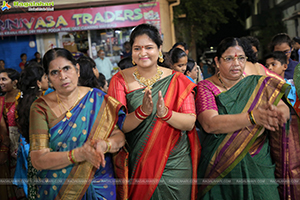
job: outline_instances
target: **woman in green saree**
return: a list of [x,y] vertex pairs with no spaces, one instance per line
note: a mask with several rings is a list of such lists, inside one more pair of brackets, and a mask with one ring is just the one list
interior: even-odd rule
[[196,184],[198,160],[200,153],[200,148],[199,141],[194,126],[196,120],[195,111],[195,104],[193,90],[196,85],[184,76],[183,73],[173,71],[167,68],[163,67],[164,61],[161,49],[162,42],[159,31],[153,25],[147,24],[141,24],[135,28],[130,37],[130,41],[132,48],[132,61],[136,66],[118,72],[111,80],[108,93],[125,105],[127,109],[127,113],[123,128],[128,143],[129,159],[124,158],[121,153],[116,159],[117,170],[119,177],[125,180],[129,177],[129,185],[124,184],[119,191],[120,198],[125,199],[190,199],[196,199]]
[[[287,191],[289,187],[284,184],[278,187],[275,178],[284,178],[288,177],[287,160],[286,152],[288,140],[288,133],[285,124],[290,117],[290,111],[288,106],[280,99],[284,97],[288,85],[281,81],[270,77],[260,76],[255,75],[244,77],[243,74],[247,58],[245,55],[244,47],[239,38],[226,38],[219,45],[215,59],[219,72],[215,75],[205,80],[198,83],[198,91],[196,103],[198,120],[202,127],[200,137],[202,148],[202,152],[198,172],[198,176],[200,180],[199,193],[198,197],[201,199],[246,199],[250,200],[259,199],[270,200],[280,199],[280,195],[283,200],[291,194],[291,190]],[[257,181],[263,181],[261,184]]]
[[122,105],[117,101],[96,88],[91,88],[78,86],[79,66],[74,59],[72,55],[68,50],[60,48],[56,48],[48,51],[43,58],[43,65],[51,83],[55,89],[55,91],[36,100],[31,106],[29,135],[30,141],[30,153],[32,164],[38,171],[37,175],[38,179],[37,186],[37,199],[116,199],[114,172],[110,153],[116,152],[125,144],[125,137],[118,127],[122,128],[123,122],[125,115],[121,109]]

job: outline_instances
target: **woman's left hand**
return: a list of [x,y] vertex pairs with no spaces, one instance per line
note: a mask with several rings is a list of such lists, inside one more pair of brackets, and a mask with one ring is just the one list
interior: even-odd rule
[[158,116],[164,116],[166,114],[167,110],[165,109],[165,105],[163,97],[161,91],[159,91],[158,95],[157,110],[156,112]]
[[107,147],[107,145],[105,141],[101,139],[97,140],[99,141],[93,142],[95,143],[94,146],[95,150],[96,148],[96,152],[98,152],[101,158],[100,166],[101,165],[103,167],[105,167],[105,163],[106,164],[104,152],[106,151]]

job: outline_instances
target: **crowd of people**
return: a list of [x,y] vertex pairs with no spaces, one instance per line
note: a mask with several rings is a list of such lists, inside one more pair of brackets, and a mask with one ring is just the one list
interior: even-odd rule
[[4,66],[0,71],[0,85],[2,93],[0,99],[0,179],[9,180],[8,184],[0,184],[1,199],[193,199],[296,199],[300,194],[300,188],[292,181],[299,179],[300,161],[299,123],[300,105],[300,66],[296,57],[291,56],[296,46],[297,38],[292,40],[287,34],[277,34],[271,39],[270,52],[264,56],[264,63],[258,63],[259,41],[251,36],[239,38],[232,37],[223,39],[218,46],[214,60],[215,68],[211,76],[203,80],[202,69],[189,55],[188,46],[183,42],[176,43],[168,52],[162,52],[163,41],[157,28],[149,24],[142,24],[135,27],[130,36],[130,41],[126,43],[124,57],[118,64],[119,70],[115,75],[112,65],[102,49],[98,51],[98,57],[94,60],[85,56],[75,59],[68,50],[61,48],[49,49],[42,58],[38,52],[35,60],[27,61],[25,55],[21,56],[22,73]]

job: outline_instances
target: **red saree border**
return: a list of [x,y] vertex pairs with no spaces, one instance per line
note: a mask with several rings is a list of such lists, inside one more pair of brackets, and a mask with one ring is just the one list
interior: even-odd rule
[[[136,172],[133,177],[135,181],[137,178],[149,178],[146,174],[152,173],[151,179],[155,180],[147,184],[134,184],[130,186],[129,191],[129,199],[150,199],[154,192],[162,175],[170,153],[171,149],[175,146],[176,142],[179,138],[180,130],[175,129],[165,122],[159,119],[156,119],[156,122],[153,128],[147,144],[138,164]],[[171,81],[167,92],[165,96],[165,105],[172,109],[174,111],[178,111],[182,104],[184,100],[193,90],[196,85],[184,77],[183,73],[176,72],[173,77]],[[197,179],[197,168],[199,160],[200,152],[200,143],[195,129],[194,129],[188,133],[189,141],[192,141],[191,149],[191,153],[193,169],[193,179]],[[196,199],[197,188],[196,181],[195,181],[192,188],[192,199]],[[158,137],[162,135],[161,134],[161,130],[164,130],[164,137]],[[178,96],[180,98],[175,98]]]
[[[81,181],[80,183],[75,183],[69,182],[64,184],[61,188],[58,194],[55,199],[69,200],[76,199],[82,199],[92,180],[97,169],[88,162],[83,162],[77,165],[74,165],[67,179],[73,179],[84,180],[85,182]],[[107,95],[105,95],[101,106],[89,136],[88,139],[89,140],[105,139],[109,137],[115,126],[118,120],[118,113],[122,106],[118,101],[111,97]]]

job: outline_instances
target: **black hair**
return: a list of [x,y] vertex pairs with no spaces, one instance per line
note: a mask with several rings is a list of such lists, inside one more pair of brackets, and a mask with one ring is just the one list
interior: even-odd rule
[[46,52],[43,58],[43,66],[46,74],[48,75],[49,73],[49,66],[50,62],[57,58],[58,57],[62,57],[70,61],[74,66],[76,69],[76,65],[77,63],[75,59],[72,54],[67,49],[61,48],[53,48],[55,49],[51,49]]
[[140,36],[145,34],[156,44],[159,49],[163,43],[163,42],[161,38],[160,34],[157,28],[154,26],[150,24],[141,24],[137,26],[136,26],[132,32],[130,36],[130,44],[132,48],[134,41],[137,36]]
[[134,66],[132,63],[132,58],[133,57],[129,56],[127,57],[126,57],[122,59],[118,62],[118,66],[121,70],[129,68]]
[[100,73],[99,72],[98,82],[101,88],[105,88],[104,87],[106,83],[106,78],[104,74]]
[[244,37],[240,38],[240,39],[244,47],[244,51],[246,56],[248,57],[247,60],[248,61],[253,62],[251,63],[255,63],[259,61],[258,60],[255,53],[252,48],[250,41],[245,37]]
[[241,46],[244,52],[245,52],[245,44],[240,40],[242,39],[232,37],[228,37],[224,39],[223,39],[220,43],[217,48],[216,57],[217,57],[219,61],[225,51],[230,47],[239,46]]
[[270,51],[274,51],[274,47],[277,45],[279,45],[285,43],[287,43],[292,49],[292,45],[293,43],[291,39],[288,34],[284,33],[279,33],[277,34],[273,37],[269,46],[270,47]]
[[[163,41],[159,32],[157,28],[154,26],[153,25],[144,23],[145,24],[141,24],[135,27],[130,36],[130,41],[131,48],[132,48],[134,41],[137,36],[140,36],[146,34],[157,46],[159,48],[162,46],[163,42]],[[157,64],[163,66],[163,67],[167,66],[170,67],[168,63],[165,63],[165,61],[161,62],[160,63],[158,58],[157,63]],[[165,59],[164,54],[162,54],[164,59]]]
[[5,61],[2,59],[0,59],[1,62],[2,60],[5,65]]
[[20,73],[16,70],[11,68],[8,68],[4,69],[0,71],[0,75],[2,73],[7,73],[8,76],[12,81],[17,80],[19,81],[20,75]]
[[173,49],[170,53],[170,56],[172,64],[173,64],[177,63],[180,58],[187,56],[185,52],[184,50],[183,52],[183,50],[179,48],[177,48]]
[[295,43],[296,42],[300,44],[300,37],[297,37],[297,36],[292,39]]
[[27,57],[26,53],[22,53],[20,56],[21,59],[25,54]]
[[252,36],[246,36],[245,38],[249,41],[252,46],[256,47],[257,51],[259,51],[260,47],[260,42],[259,41],[256,37]]
[[195,64],[196,65],[194,60],[190,58],[188,58],[188,60],[186,70],[184,73],[186,76],[187,74],[187,72],[191,72],[192,71],[195,66],[196,68]]
[[79,83],[82,87],[83,86],[94,88],[99,88],[99,84],[95,75],[93,71],[93,68],[96,68],[96,64],[93,59],[90,58],[85,56],[82,56],[77,59],[77,63],[78,63],[80,67],[80,72]]
[[30,64],[21,72],[20,79],[18,83],[18,87],[21,91],[22,92],[22,96],[19,100],[16,109],[18,116],[18,118],[16,118],[16,122],[20,132],[29,144],[29,119],[30,109],[31,105],[37,97],[41,95],[41,91],[39,91],[39,86],[38,88],[37,81],[41,81],[44,74],[45,74],[44,70],[41,65],[36,62],[30,62]]
[[284,52],[278,51],[273,51],[275,52],[271,52],[267,54],[264,58],[265,61],[270,58],[274,58],[272,59],[279,61],[283,66],[283,64],[287,64],[287,57]]
[[178,42],[174,44],[171,49],[173,49],[180,45],[181,46],[183,46],[185,50],[188,50],[188,45],[184,42]]
[[34,55],[35,57],[37,54],[41,54],[39,52],[35,52]]

